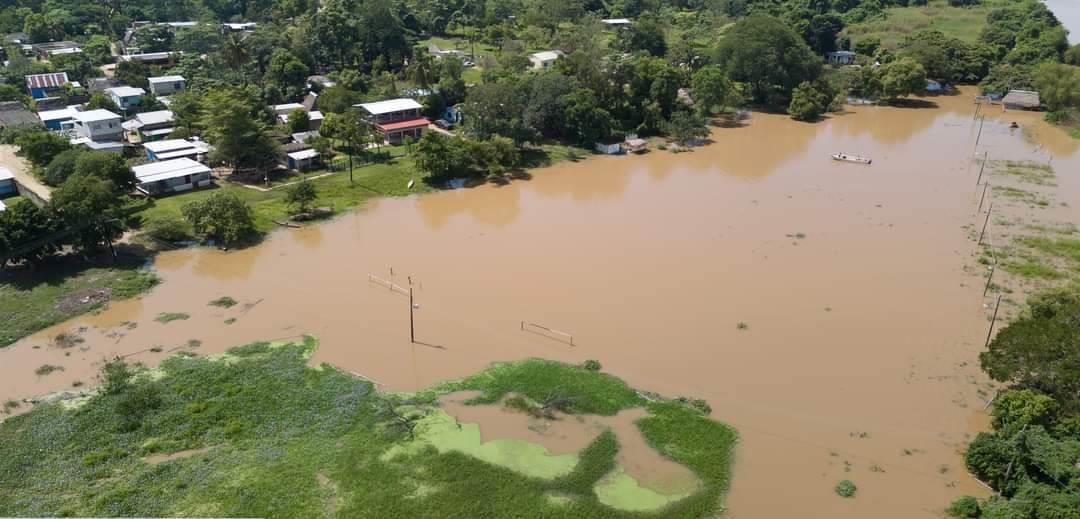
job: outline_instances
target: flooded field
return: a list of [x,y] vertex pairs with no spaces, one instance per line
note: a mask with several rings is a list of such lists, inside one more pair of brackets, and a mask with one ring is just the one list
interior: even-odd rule
[[[740,432],[728,518],[790,517],[795,510],[819,518],[935,518],[954,495],[986,493],[964,470],[960,452],[968,437],[985,425],[981,411],[991,390],[977,366],[990,318],[970,227],[979,225],[976,150],[997,159],[1051,161],[1059,172],[1053,217],[1062,221],[1080,222],[1080,144],[1031,115],[990,109],[980,136],[969,95],[935,98],[937,109],[857,108],[818,124],[796,123],[783,116],[756,114],[741,128],[716,128],[712,144],[689,153],[653,152],[641,157],[602,157],[534,171],[531,179],[412,198],[382,200],[323,225],[276,232],[262,245],[230,253],[198,248],[161,254],[155,263],[164,283],[143,299],[113,303],[106,311],[54,327],[0,351],[0,399],[21,398],[92,382],[103,361],[119,354],[151,365],[174,350],[211,354],[245,342],[315,334],[322,344],[314,358],[360,374],[392,390],[409,390],[476,372],[490,362],[536,356],[574,362],[595,359],[634,387],[707,399],[715,416]],[[414,289],[417,344],[409,344],[409,297],[370,280],[369,274]],[[828,155],[838,151],[870,156],[871,166],[833,162]],[[856,499],[837,498],[832,486],[848,478],[860,487]],[[493,431],[516,428],[495,415],[468,417]],[[79,333],[85,341],[63,349],[54,338],[62,332]],[[228,309],[207,304],[223,295],[240,302]],[[552,447],[577,445],[579,433],[569,433]],[[522,325],[523,320],[568,333],[569,337]],[[45,363],[64,368],[43,376],[34,373]],[[171,312],[188,318],[155,319]]]

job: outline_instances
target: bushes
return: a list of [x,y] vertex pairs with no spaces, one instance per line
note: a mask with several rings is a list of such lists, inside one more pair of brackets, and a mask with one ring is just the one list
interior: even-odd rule
[[144,224],[143,229],[146,234],[154,239],[167,242],[176,242],[188,240],[192,237],[190,225],[185,221],[175,218],[170,218],[164,217],[150,220]]
[[835,487],[835,491],[840,497],[850,498],[855,496],[857,490],[857,486],[853,482],[849,480],[841,480]]

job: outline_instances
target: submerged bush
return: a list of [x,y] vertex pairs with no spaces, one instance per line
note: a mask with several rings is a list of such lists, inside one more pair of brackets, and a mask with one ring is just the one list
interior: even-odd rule
[[951,505],[946,510],[947,515],[951,517],[965,519],[974,519],[980,517],[981,512],[978,501],[975,497],[969,496],[963,496],[953,501]]
[[602,367],[600,362],[596,360],[590,359],[591,360],[586,360],[583,364],[584,369],[591,371],[601,371]]
[[839,496],[847,498],[854,497],[857,490],[856,485],[852,481],[848,480],[842,480],[835,486],[835,491]]

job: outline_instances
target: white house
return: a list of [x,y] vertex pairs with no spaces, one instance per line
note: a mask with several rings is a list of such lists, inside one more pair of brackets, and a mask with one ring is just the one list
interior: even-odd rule
[[179,75],[167,75],[169,76],[148,77],[149,90],[156,96],[166,96],[186,89],[186,81],[184,77]]
[[120,141],[123,133],[121,116],[104,109],[98,109],[80,112],[76,112],[73,117],[74,129],[78,136],[94,141],[102,142],[107,141]]
[[145,93],[144,89],[127,86],[120,86],[106,89],[105,91],[120,110],[127,110],[139,105],[142,97]]
[[613,18],[611,19],[602,19],[600,22],[609,27],[615,28],[628,27],[632,24],[631,20],[624,18]]
[[137,189],[149,195],[155,195],[173,192],[181,192],[211,185],[211,170],[207,166],[187,158],[180,158],[136,166],[132,168],[138,182]]
[[550,51],[543,51],[534,53],[529,55],[529,61],[531,62],[534,69],[544,69],[553,65],[563,54],[560,50],[552,50]]
[[407,137],[418,139],[426,127],[430,124],[429,120],[421,115],[422,105],[414,100],[406,97],[369,103],[353,105],[360,108],[366,113],[365,118],[386,141],[395,144],[400,143]]

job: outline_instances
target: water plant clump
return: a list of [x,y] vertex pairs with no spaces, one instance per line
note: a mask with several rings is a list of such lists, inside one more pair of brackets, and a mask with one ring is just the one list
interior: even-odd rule
[[857,490],[857,486],[853,482],[849,480],[841,480],[835,487],[835,492],[840,496],[846,498],[850,498],[855,496]]

